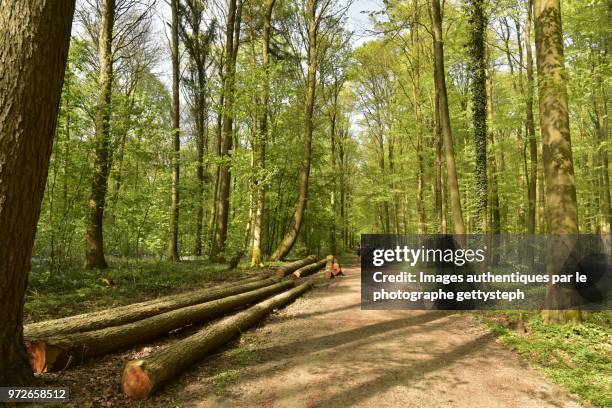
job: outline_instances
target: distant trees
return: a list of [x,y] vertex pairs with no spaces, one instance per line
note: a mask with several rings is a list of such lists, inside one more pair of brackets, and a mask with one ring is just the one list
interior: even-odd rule
[[0,189],[0,316],[0,386],[25,386],[33,383],[33,375],[28,360],[23,339],[22,314],[32,248],[44,190],[66,65],[75,1],[61,1],[33,0],[26,2],[17,1],[3,2],[0,8],[0,70],[3,74],[0,78]]

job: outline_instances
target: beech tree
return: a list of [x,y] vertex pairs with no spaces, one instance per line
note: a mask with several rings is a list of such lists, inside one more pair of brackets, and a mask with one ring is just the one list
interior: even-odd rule
[[436,91],[439,107],[439,117],[443,139],[445,153],[446,167],[450,197],[451,211],[455,234],[465,234],[466,230],[463,217],[458,181],[449,111],[444,60],[444,53],[442,23],[442,18],[439,0],[432,0],[431,5],[431,11],[433,31],[434,71],[436,87]]
[[[575,181],[571,142],[563,40],[559,0],[535,0],[534,5],[535,29],[539,100],[540,122],[542,134],[543,161],[545,176],[548,232],[559,236],[549,248],[547,267],[549,275],[563,273],[565,264],[575,251],[575,243],[571,237],[563,238],[565,234],[575,234],[579,232]],[[547,311],[543,314],[547,323],[563,322],[568,319],[581,320],[581,311],[566,310],[572,303],[572,291],[558,285],[549,285],[547,293]]]

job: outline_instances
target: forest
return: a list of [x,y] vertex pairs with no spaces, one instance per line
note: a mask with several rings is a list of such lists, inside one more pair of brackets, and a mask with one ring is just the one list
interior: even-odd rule
[[[325,268],[329,279],[341,268],[335,257],[350,266],[363,234],[599,234],[610,257],[612,216],[609,157],[612,151],[607,108],[611,77],[610,43],[612,2],[601,0],[227,0],[7,0],[0,3],[0,329],[0,386],[33,384],[25,343],[30,323],[116,307],[190,289],[240,282],[253,295],[225,292],[218,299],[243,296],[222,313],[260,301],[274,292],[244,281],[276,267],[284,273],[260,275],[281,292],[290,286],[279,279],[296,272],[296,297],[312,287],[301,276]],[[558,383],[601,407],[610,402],[610,350],[610,313],[547,309],[540,315],[509,314],[483,318],[494,331],[508,331],[499,321],[522,325],[532,323],[534,332],[572,320],[594,330],[598,365],[584,370],[579,385],[551,376]],[[213,297],[173,306],[163,313],[174,313],[214,301]],[[269,298],[266,311],[277,309],[282,304]],[[596,372],[598,385],[585,385]]]

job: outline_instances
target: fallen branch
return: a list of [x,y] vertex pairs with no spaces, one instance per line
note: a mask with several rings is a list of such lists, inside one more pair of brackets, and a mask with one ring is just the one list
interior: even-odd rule
[[314,255],[310,255],[302,260],[300,260],[285,264],[276,269],[276,276],[281,278],[286,276],[299,269],[305,266],[316,262],[316,258]]
[[171,331],[188,325],[205,321],[223,315],[236,309],[261,300],[269,296],[294,286],[293,281],[284,281],[270,286],[224,298],[175,310],[121,326],[109,327],[104,329],[86,332],[66,334],[29,342],[27,346],[31,366],[35,373],[56,371],[62,369],[70,359],[80,361],[87,357],[104,354],[123,348],[128,347],[165,334]]
[[108,327],[119,326],[173,310],[230,296],[268,286],[278,282],[278,278],[263,279],[259,277],[247,279],[238,283],[227,284],[211,288],[202,289],[176,295],[172,295],[147,301],[99,311],[30,324],[24,327],[24,336],[26,340],[33,340],[65,334],[90,331]]
[[221,321],[210,326],[187,338],[180,340],[164,350],[145,359],[129,361],[123,370],[122,385],[123,392],[128,396],[134,398],[147,398],[162,384],[173,378],[183,371],[192,364],[201,359],[209,353],[222,346],[235,337],[263,318],[274,309],[281,307],[290,302],[311,288],[313,282],[310,280],[290,290],[277,295],[255,305],[246,310],[226,318]]

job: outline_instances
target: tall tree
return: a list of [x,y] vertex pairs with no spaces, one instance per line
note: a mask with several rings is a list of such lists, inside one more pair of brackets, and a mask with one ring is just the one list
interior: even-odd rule
[[443,34],[442,33],[442,19],[439,0],[432,0],[431,5],[431,12],[433,29],[434,49],[434,73],[440,113],[440,123],[443,136],[447,172],[448,186],[450,192],[451,210],[455,234],[465,234],[466,232],[462,211],[453,143],[453,139],[451,127],[446,84],[444,61]]
[[[536,54],[538,77],[540,123],[542,134],[544,174],[545,179],[548,232],[556,235],[577,234],[579,230],[578,225],[577,202],[571,143],[563,43],[560,4],[559,0],[535,0],[534,5]],[[547,295],[547,311],[543,314],[547,323],[563,322],[569,319],[580,319],[581,313],[567,310],[572,303],[572,293],[561,285],[549,285]],[[551,246],[548,255],[547,270],[549,275],[564,273],[566,263],[575,249],[571,237],[566,238],[560,237],[560,241]]]
[[32,248],[44,190],[66,65],[75,1],[32,0],[27,2],[19,1],[4,1],[0,6],[0,100],[0,200],[0,316],[0,386],[22,386],[30,384],[33,380],[23,340],[23,308]]
[[169,261],[176,262],[180,260],[178,247],[179,225],[179,203],[180,197],[179,193],[180,175],[180,109],[179,80],[180,72],[179,49],[179,0],[171,0],[171,6],[172,14],[170,44],[171,49],[172,69],[172,145],[173,149],[172,160],[171,212],[170,217],[170,235],[167,254]]
[[93,172],[90,197],[88,203],[88,222],[87,227],[85,267],[89,269],[98,268],[107,268],[107,263],[104,254],[103,227],[105,203],[110,165],[110,150],[111,138],[110,131],[112,86],[113,82],[113,63],[112,58],[113,30],[115,21],[116,5],[115,0],[103,0],[101,7],[101,19],[98,34],[98,61],[99,65],[98,88],[98,96],[95,117],[95,151]]
[[211,64],[210,57],[210,46],[213,40],[217,21],[213,20],[208,29],[203,28],[206,8],[205,0],[185,0],[185,4],[179,4],[180,9],[181,25],[180,35],[189,56],[188,73],[184,84],[188,89],[191,102],[191,109],[195,127],[195,133],[197,160],[196,169],[197,175],[196,220],[196,234],[194,248],[194,255],[198,256],[202,255],[202,236],[204,211],[203,200],[205,177],[204,155],[208,144],[208,97],[210,92],[208,82],[207,70]]
[[242,9],[244,0],[229,0],[226,26],[225,53],[225,73],[223,87],[223,109],[222,114],[220,154],[222,159],[219,169],[218,188],[216,202],[215,230],[211,248],[210,259],[217,261],[224,261],[224,253],[226,245],[228,222],[231,177],[229,160],[232,148],[234,135],[233,128],[235,96],[235,85],[236,63],[240,40],[240,32]]
[[524,37],[526,53],[526,66],[527,78],[526,101],[526,127],[529,146],[530,166],[528,190],[527,234],[535,234],[536,230],[536,201],[538,165],[537,150],[537,144],[535,130],[535,123],[533,109],[534,84],[532,46],[531,39],[531,33],[533,6],[533,0],[527,0],[527,14],[525,26],[525,33]]
[[467,6],[470,30],[469,46],[470,72],[471,76],[472,118],[475,153],[475,211],[474,232],[481,233],[487,231],[487,207],[488,203],[487,168],[487,106],[486,83],[487,60],[485,49],[487,22],[484,0],[469,0]]
[[262,227],[264,219],[266,187],[263,178],[264,177],[266,153],[266,144],[268,129],[268,125],[270,82],[270,40],[272,24],[271,23],[273,10],[276,0],[266,0],[264,4],[262,41],[261,53],[263,76],[263,85],[259,102],[260,108],[259,116],[257,125],[258,129],[256,137],[255,152],[255,166],[257,173],[257,185],[255,210],[253,214],[252,228],[253,238],[251,262],[251,266],[259,266],[262,262]]
[[[322,16],[330,4],[330,0],[306,0],[304,14],[307,27],[307,64],[306,87],[305,116],[304,135],[303,139],[304,145],[304,154],[299,179],[299,189],[297,203],[293,218],[293,223],[270,258],[273,262],[280,259],[287,255],[297,240],[302,224],[307,204],[312,151],[313,123],[313,115],[315,102],[316,80],[318,57],[318,32]],[[318,15],[317,11],[318,8],[322,9]]]

